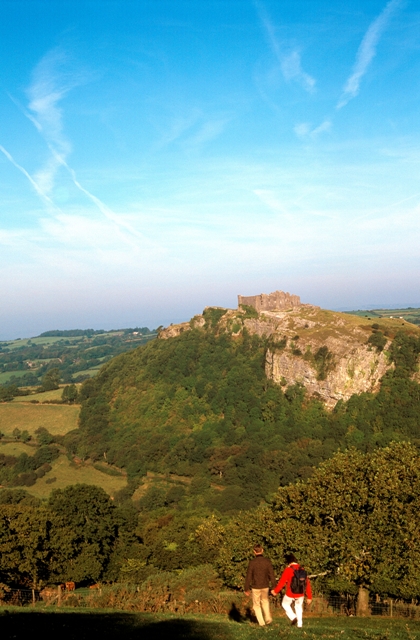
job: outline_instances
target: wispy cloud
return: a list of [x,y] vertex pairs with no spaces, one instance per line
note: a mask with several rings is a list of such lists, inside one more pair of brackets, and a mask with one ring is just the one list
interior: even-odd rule
[[230,119],[225,119],[220,119],[212,120],[205,122],[196,134],[188,141],[194,145],[203,144],[210,141],[215,138],[219,136],[225,129]]
[[382,12],[370,25],[361,43],[357,53],[356,60],[352,73],[348,78],[339,101],[336,108],[339,109],[346,105],[349,101],[358,95],[361,81],[363,77],[366,73],[376,53],[378,42],[392,15],[402,4],[402,0],[389,0]]
[[325,119],[318,127],[312,128],[311,124],[306,122],[295,125],[294,131],[298,137],[303,138],[309,137],[313,139],[317,138],[321,134],[330,131],[332,126],[332,123],[330,119]]
[[63,133],[62,110],[59,104],[68,93],[82,82],[82,74],[68,71],[68,57],[61,48],[55,48],[46,54],[36,66],[32,75],[32,81],[27,90],[29,101],[28,110],[25,114],[37,128],[53,152],[45,164],[35,175],[36,180],[44,192],[51,193],[57,172],[61,164],[61,158],[65,160],[71,152],[71,145]]
[[301,57],[299,52],[295,50],[282,58],[281,65],[281,70],[286,81],[296,80],[307,92],[313,92],[316,84],[316,80],[303,70],[301,64]]
[[260,3],[256,1],[255,5],[268,42],[272,51],[280,65],[281,70],[284,78],[287,82],[291,81],[295,81],[303,87],[306,91],[311,92],[315,91],[316,80],[302,69],[301,56],[300,52],[296,49],[287,53],[284,52],[276,36],[274,26],[270,19],[264,6]]
[[71,89],[79,85],[84,79],[83,74],[76,72],[69,72],[67,66],[67,57],[61,49],[54,49],[45,55],[35,68],[27,94],[29,98],[28,110],[19,107],[40,133],[46,142],[49,153],[49,157],[41,169],[32,177],[24,167],[17,163],[10,153],[0,144],[0,150],[6,157],[28,180],[44,203],[53,209],[55,213],[63,214],[60,208],[56,206],[53,200],[53,193],[57,172],[62,168],[68,173],[75,187],[91,201],[114,228],[114,232],[120,235],[127,244],[137,248],[139,244],[136,240],[142,240],[144,245],[145,236],[115,213],[100,199],[85,188],[79,181],[73,168],[68,164],[67,159],[71,151],[71,145],[63,132],[62,109],[59,104]]

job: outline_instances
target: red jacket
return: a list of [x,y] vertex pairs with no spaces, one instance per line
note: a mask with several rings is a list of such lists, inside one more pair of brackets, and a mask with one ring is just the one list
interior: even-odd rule
[[309,578],[307,578],[306,583],[306,587],[305,594],[293,594],[290,587],[293,575],[295,570],[300,568],[299,564],[293,563],[283,571],[283,573],[277,585],[274,590],[276,594],[280,592],[283,587],[286,586],[286,595],[292,598],[297,598],[302,597],[306,594],[307,597],[310,601],[312,598],[312,593]]

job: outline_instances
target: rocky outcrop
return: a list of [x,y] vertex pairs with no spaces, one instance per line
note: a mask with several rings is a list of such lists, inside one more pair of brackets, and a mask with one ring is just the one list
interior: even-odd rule
[[249,332],[270,336],[269,346],[266,353],[265,371],[268,378],[279,384],[285,385],[302,384],[310,396],[319,397],[329,408],[334,407],[339,400],[346,400],[354,394],[377,391],[382,377],[391,366],[384,351],[380,353],[367,342],[372,330],[370,324],[364,320],[356,317],[308,306],[302,307],[285,313],[263,313],[257,319],[244,321]]
[[[291,349],[286,348],[279,351],[268,349],[266,353],[266,362],[265,369],[267,377],[277,383],[290,385],[300,383],[304,386],[308,394],[320,398],[330,409],[340,400],[348,400],[352,395],[368,391],[373,393],[379,389],[380,380],[390,366],[383,352],[379,353],[363,345],[350,344],[344,345],[331,345],[331,341],[327,341],[326,345],[332,357],[331,369],[325,374],[325,379],[320,379],[320,372],[316,365],[312,354],[308,356],[296,356]],[[343,353],[345,345],[348,349]],[[340,348],[332,350],[335,346]]]

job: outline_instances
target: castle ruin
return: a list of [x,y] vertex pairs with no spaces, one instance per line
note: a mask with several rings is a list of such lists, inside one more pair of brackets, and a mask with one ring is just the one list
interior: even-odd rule
[[238,295],[238,307],[241,305],[246,305],[255,308],[258,312],[263,311],[281,311],[298,308],[302,304],[299,296],[290,294],[288,292],[276,291],[269,294],[262,294],[254,296],[244,296]]

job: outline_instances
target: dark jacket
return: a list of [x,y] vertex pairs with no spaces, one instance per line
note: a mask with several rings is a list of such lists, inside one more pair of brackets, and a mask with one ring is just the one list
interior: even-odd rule
[[245,583],[245,591],[249,591],[250,587],[256,589],[268,588],[270,584],[274,587],[276,580],[275,578],[272,564],[270,560],[261,555],[258,555],[249,562]]

